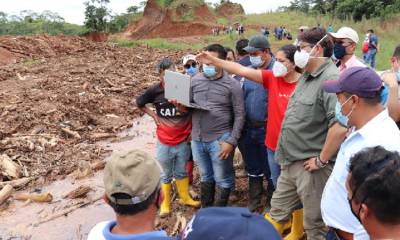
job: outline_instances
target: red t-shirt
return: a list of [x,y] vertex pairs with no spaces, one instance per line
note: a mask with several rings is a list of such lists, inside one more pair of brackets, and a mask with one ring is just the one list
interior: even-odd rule
[[262,70],[263,84],[264,88],[268,90],[268,111],[267,132],[265,141],[265,145],[270,149],[275,152],[278,140],[281,127],[285,114],[290,97],[295,89],[297,82],[291,83],[286,83],[283,77],[275,77],[272,71],[268,70]]
[[159,141],[163,144],[171,146],[176,146],[184,141],[188,140],[190,134],[191,134],[192,127],[191,112],[183,113],[178,111],[175,106],[166,99],[164,95],[164,88],[161,84],[157,83],[147,90],[140,96],[136,99],[137,107],[144,107],[148,103],[154,104],[160,123],[157,127],[156,133]]

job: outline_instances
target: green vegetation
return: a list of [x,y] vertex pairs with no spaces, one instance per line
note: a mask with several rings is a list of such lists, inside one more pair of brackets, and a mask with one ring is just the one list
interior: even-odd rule
[[342,20],[351,19],[357,22],[362,21],[365,17],[366,19],[379,18],[387,18],[395,14],[400,13],[400,0],[334,0],[330,1],[318,0],[292,0],[290,7],[284,7],[281,9],[288,11],[300,11],[309,14],[321,14],[333,16]]
[[64,19],[56,13],[49,11],[45,11],[41,13],[37,13],[27,10],[23,10],[25,11],[21,11],[19,15],[8,15],[4,12],[0,12],[0,35],[26,35],[43,34],[56,35],[60,34],[69,35],[79,35],[84,33],[87,31],[84,27],[74,24],[66,23]]
[[199,43],[197,44],[190,44],[171,41],[166,39],[158,38],[151,39],[135,40],[130,40],[118,38],[113,37],[115,38],[110,39],[110,42],[119,45],[117,46],[128,47],[147,46],[147,47],[163,49],[174,49],[178,50],[193,49],[200,49],[205,46]]
[[[384,21],[377,19],[365,19],[360,22],[355,22],[351,20],[342,20],[320,15],[312,16],[312,15],[299,12],[276,12],[278,13],[258,14],[246,15],[245,25],[250,24],[256,24],[263,23],[270,28],[271,36],[272,36],[273,28],[277,26],[285,26],[296,38],[297,32],[297,28],[302,25],[311,26],[317,26],[319,23],[322,27],[326,27],[331,23],[335,30],[337,30],[343,26],[348,26],[354,29],[358,32],[360,40],[357,53],[358,58],[362,58],[361,48],[361,44],[368,29],[373,29],[377,35],[379,39],[380,50],[377,56],[377,69],[382,70],[390,68],[389,60],[395,48],[400,42],[400,30],[398,26],[399,16],[394,16],[393,19],[388,19]],[[273,43],[280,44],[280,42],[274,42],[273,36],[270,41]]]
[[171,5],[171,3],[175,0],[157,0],[157,4],[162,7],[165,8],[166,8]]
[[110,11],[107,7],[106,5],[111,1],[109,0],[91,0],[84,3],[85,7],[85,21],[84,23],[87,29],[91,32],[101,32],[106,31],[107,25],[107,21],[106,17],[110,15]]
[[137,20],[141,18],[144,12],[138,11],[143,7],[143,3],[139,4],[142,6],[132,6],[127,9],[127,13],[125,13],[118,15],[111,15],[110,10],[106,7],[110,0],[91,0],[84,3],[85,5],[85,25],[89,32],[106,32],[115,33],[123,31],[129,24],[131,22]]
[[229,20],[227,18],[221,17],[217,19],[217,23],[221,25],[228,25],[229,24]]
[[[384,22],[378,19],[363,20],[362,22],[354,22],[350,20],[342,21],[338,19],[333,19],[322,15],[312,16],[298,12],[276,12],[278,13],[255,14],[247,15],[244,21],[244,25],[261,25],[260,23],[269,27],[271,33],[269,39],[271,43],[273,51],[284,45],[293,43],[293,41],[277,41],[273,36],[273,28],[276,26],[286,26],[296,39],[297,29],[300,25],[315,26],[319,24],[323,27],[327,27],[331,23],[336,31],[343,26],[349,26],[355,29],[359,33],[360,41],[357,52],[357,57],[362,58],[361,47],[361,43],[364,37],[365,32],[370,28],[374,29],[378,36],[380,41],[380,50],[377,56],[377,69],[382,70],[388,69],[390,66],[389,60],[393,52],[396,45],[400,44],[400,29],[397,27],[398,17]],[[198,38],[193,38],[192,44],[178,42],[181,40],[172,40],[156,38],[156,39],[130,41],[113,39],[112,42],[116,43],[121,46],[132,47],[140,45],[145,45],[156,48],[163,48],[184,50],[185,49],[200,49],[211,43],[218,43],[233,48],[236,42],[240,37],[234,33],[229,35],[222,34],[218,36],[213,36],[209,35]],[[259,29],[247,29],[243,37],[248,38],[258,33]],[[223,21],[222,18],[217,21]]]

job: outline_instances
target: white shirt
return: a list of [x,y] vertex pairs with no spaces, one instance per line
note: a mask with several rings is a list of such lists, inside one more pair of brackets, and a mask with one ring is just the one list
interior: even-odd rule
[[99,223],[92,228],[88,236],[87,240],[105,240],[103,233],[104,228],[108,225],[110,221],[104,221]]
[[111,229],[116,225],[116,221],[114,220],[112,221],[106,221],[98,223],[97,225],[93,227],[88,236],[87,240],[143,240],[164,239],[169,239],[165,231],[154,231],[137,234],[122,235],[116,234],[111,233]]
[[390,118],[386,109],[385,109],[360,129],[352,132],[346,140],[342,144],[339,151],[333,171],[325,186],[321,202],[321,210],[323,219],[326,225],[350,233],[354,234],[354,240],[368,240],[369,236],[361,224],[352,213],[348,201],[348,193],[345,186],[348,174],[350,162],[350,158],[361,150],[368,147],[381,146],[390,151],[400,151],[400,132],[394,121]]

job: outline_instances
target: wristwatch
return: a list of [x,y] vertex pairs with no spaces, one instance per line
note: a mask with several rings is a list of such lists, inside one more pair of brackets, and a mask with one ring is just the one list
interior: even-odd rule
[[322,168],[326,167],[329,163],[329,160],[325,162],[325,163],[321,161],[320,156],[317,156],[315,159],[315,163],[317,167],[321,169]]

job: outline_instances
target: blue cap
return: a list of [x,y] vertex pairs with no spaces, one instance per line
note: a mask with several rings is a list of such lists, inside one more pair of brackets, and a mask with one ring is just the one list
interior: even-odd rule
[[356,95],[360,97],[367,98],[372,98],[377,96],[383,85],[382,81],[378,74],[372,69],[365,67],[353,67],[348,69],[340,76],[339,80],[328,80],[324,82],[322,87],[325,92],[332,93],[340,93],[344,92]]
[[209,239],[244,240],[280,240],[282,239],[274,227],[260,215],[251,213],[247,208],[219,207],[212,207],[200,209],[188,224],[180,236],[177,237],[178,240],[202,240]]

